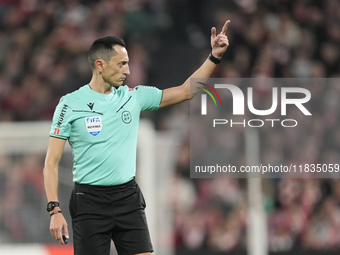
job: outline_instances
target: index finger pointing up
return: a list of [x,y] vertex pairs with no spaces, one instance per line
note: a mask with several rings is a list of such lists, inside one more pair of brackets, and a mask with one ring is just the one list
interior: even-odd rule
[[229,26],[230,22],[230,20],[227,20],[224,25],[222,29],[221,34],[224,34],[225,35]]

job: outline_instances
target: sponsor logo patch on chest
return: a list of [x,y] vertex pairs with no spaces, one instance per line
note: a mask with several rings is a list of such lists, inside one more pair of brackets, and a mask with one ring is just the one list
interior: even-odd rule
[[87,131],[93,136],[96,136],[101,132],[102,128],[102,121],[101,116],[96,116],[92,117],[85,117],[85,122]]

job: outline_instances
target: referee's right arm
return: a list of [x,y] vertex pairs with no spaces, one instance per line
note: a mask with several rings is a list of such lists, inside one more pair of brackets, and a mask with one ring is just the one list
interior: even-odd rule
[[[48,202],[52,201],[59,202],[58,195],[58,169],[60,160],[65,146],[66,140],[53,137],[50,137],[46,156],[44,170],[43,169],[44,179],[44,184]],[[56,213],[51,216],[50,229],[51,235],[63,245],[65,244],[62,237],[63,233],[69,239],[69,235],[66,221],[62,213]],[[62,210],[58,207],[55,207],[50,213]]]

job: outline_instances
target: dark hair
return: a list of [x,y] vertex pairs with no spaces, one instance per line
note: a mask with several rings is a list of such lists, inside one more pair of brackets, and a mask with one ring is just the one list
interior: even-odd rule
[[112,36],[108,36],[106,37],[100,38],[94,41],[88,53],[88,60],[90,65],[92,69],[95,69],[95,61],[100,58],[106,61],[108,63],[111,58],[111,57],[117,54],[113,47],[115,45],[119,45],[125,47],[126,47],[124,40],[118,37]]

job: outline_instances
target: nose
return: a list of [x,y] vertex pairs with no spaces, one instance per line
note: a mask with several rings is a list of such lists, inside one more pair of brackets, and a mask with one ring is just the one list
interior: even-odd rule
[[130,75],[130,71],[129,66],[130,65],[126,64],[124,70],[123,71],[124,75]]

